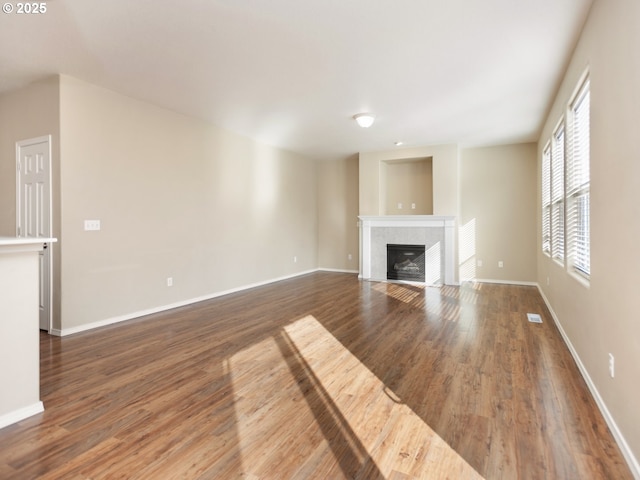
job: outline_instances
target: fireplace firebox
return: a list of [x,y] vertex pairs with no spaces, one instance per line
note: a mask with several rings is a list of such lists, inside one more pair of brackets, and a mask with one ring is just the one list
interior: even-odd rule
[[425,245],[417,245],[387,244],[387,279],[398,280],[403,280],[425,282]]

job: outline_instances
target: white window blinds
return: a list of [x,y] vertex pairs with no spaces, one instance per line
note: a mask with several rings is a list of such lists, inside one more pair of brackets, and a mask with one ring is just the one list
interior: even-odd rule
[[565,144],[565,131],[564,122],[562,122],[553,134],[551,157],[551,253],[552,257],[562,263],[564,260],[564,243],[565,239],[564,232],[565,225],[564,212],[565,207],[564,188]]
[[548,143],[543,152],[542,161],[541,203],[542,207],[542,251],[548,255],[551,253],[551,147]]
[[581,87],[570,106],[571,122],[571,134],[569,139],[567,169],[567,207],[568,253],[572,267],[586,275],[590,275],[590,99],[589,80],[587,79]]

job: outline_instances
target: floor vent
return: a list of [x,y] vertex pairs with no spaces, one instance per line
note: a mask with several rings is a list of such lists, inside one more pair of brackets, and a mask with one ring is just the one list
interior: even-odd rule
[[534,323],[542,323],[542,319],[540,315],[539,314],[527,313],[527,317],[529,322]]

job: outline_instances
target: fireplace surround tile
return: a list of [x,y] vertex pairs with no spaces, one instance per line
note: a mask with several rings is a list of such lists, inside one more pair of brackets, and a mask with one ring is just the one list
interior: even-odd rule
[[455,217],[446,216],[416,215],[414,216],[360,216],[360,241],[361,263],[360,278],[367,280],[386,281],[387,272],[386,249],[386,244],[417,244],[424,245],[427,252],[428,263],[425,284],[456,284],[455,275],[455,256],[454,239]]

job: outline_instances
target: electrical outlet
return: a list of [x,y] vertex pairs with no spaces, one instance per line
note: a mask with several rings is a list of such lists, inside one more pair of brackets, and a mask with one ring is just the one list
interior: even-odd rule
[[483,265],[483,261],[481,260],[477,260],[477,265],[478,267],[482,267]]
[[100,220],[85,220],[84,223],[84,230],[87,231],[99,231],[101,228]]
[[498,266],[499,268],[503,268],[504,264],[503,261],[498,261]]
[[348,260],[352,260],[352,254],[348,254]]
[[403,204],[399,202],[398,204],[397,202],[397,207],[398,209],[402,209],[403,208]]
[[414,203],[412,203],[411,206],[412,209],[416,209],[416,204]]
[[611,378],[614,378],[615,372],[615,361],[614,357],[612,353],[609,353],[609,371]]
[[167,277],[167,281],[166,279],[167,285],[168,287],[172,287],[173,285],[173,278],[171,277]]
[[293,258],[293,262],[296,263],[297,263],[297,256],[294,256]]

